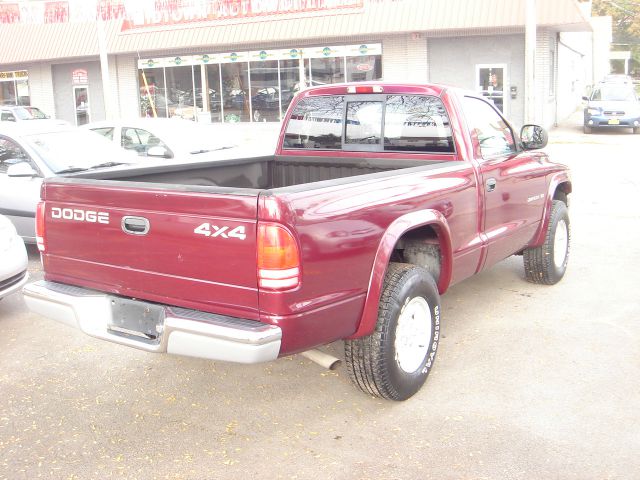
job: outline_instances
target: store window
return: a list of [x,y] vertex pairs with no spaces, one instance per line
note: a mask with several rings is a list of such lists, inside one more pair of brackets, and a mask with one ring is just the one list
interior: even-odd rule
[[281,114],[283,117],[291,102],[300,89],[300,60],[297,59],[293,60],[279,60],[280,74],[281,108]]
[[165,68],[165,74],[167,94],[168,110],[167,112],[169,117],[178,117],[191,120],[195,120],[197,116],[194,104],[194,89],[193,66],[177,66],[172,68]]
[[29,90],[28,75],[27,71],[13,71],[9,72],[0,72],[0,105],[13,105],[30,106],[30,95]]
[[249,91],[249,85],[248,62],[240,63],[229,63],[221,65],[222,91],[222,98],[224,109],[224,122],[251,122]]
[[278,60],[267,60],[269,61],[250,62],[251,96],[252,118],[256,122],[271,122],[280,120],[280,89]]
[[168,117],[168,102],[166,96],[164,73],[164,68],[149,68],[140,70],[139,74],[140,96],[140,108],[142,117]]
[[204,108],[204,105],[208,103],[211,121],[214,122],[222,122],[222,104],[221,73],[220,65],[206,65],[206,83],[198,90],[198,85],[196,81],[196,106],[199,108]]
[[346,62],[346,78],[348,82],[356,82],[380,80],[382,77],[382,64],[381,55],[365,55],[367,56],[347,57]]
[[328,84],[347,81],[368,81],[382,79],[382,52],[380,44],[347,46],[296,48],[277,50],[207,54],[139,60],[140,112],[142,116],[172,117],[176,116],[201,121],[224,122],[265,122],[280,121],[294,97],[304,86]]
[[345,81],[344,68],[344,60],[343,56],[338,58],[315,58],[309,59],[307,69],[309,81],[311,85],[315,85],[340,83]]

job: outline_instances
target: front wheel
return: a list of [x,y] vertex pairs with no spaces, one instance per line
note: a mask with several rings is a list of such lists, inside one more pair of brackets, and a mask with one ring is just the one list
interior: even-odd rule
[[368,337],[345,341],[345,361],[352,382],[364,392],[379,397],[392,400],[405,400],[415,394],[423,385],[434,363],[440,332],[440,303],[439,294],[434,279],[426,269],[409,264],[391,263],[386,274],[375,331]]
[[583,130],[585,134],[591,134],[592,132],[592,128],[587,126],[583,126]]
[[525,249],[523,255],[526,279],[530,282],[534,283],[552,285],[560,281],[565,274],[568,262],[570,246],[570,222],[566,204],[559,200],[553,200],[552,206],[544,243],[538,247]]

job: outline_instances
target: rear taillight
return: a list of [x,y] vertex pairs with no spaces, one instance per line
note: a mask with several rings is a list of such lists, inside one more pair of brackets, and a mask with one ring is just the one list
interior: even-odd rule
[[258,286],[263,289],[280,290],[291,289],[297,287],[300,281],[300,258],[298,246],[292,234],[286,229],[280,225],[268,223],[259,223],[258,228],[257,255],[258,277]]
[[39,251],[44,252],[45,250],[45,202],[42,201],[38,203],[36,211],[36,241]]

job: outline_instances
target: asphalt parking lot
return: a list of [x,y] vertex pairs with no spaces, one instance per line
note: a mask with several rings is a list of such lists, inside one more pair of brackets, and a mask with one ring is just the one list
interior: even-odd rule
[[[443,334],[435,367],[425,387],[408,402],[394,403],[371,398],[351,387],[344,366],[330,373],[298,355],[262,365],[244,366],[149,354],[101,342],[28,312],[19,293],[0,301],[0,479],[268,479],[640,479],[640,298],[637,290],[640,285],[640,136],[624,132],[601,132],[584,136],[578,117],[552,132],[549,154],[572,167],[574,191],[571,197],[572,245],[569,269],[563,281],[554,288],[526,283],[520,257],[509,258],[490,270],[453,287],[443,298]],[[33,280],[43,276],[36,251],[30,251],[30,270]],[[341,357],[342,344],[336,343],[326,349]]]

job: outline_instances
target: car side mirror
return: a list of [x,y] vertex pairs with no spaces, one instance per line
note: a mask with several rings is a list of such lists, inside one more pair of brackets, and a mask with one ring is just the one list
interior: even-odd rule
[[170,158],[172,157],[169,151],[164,147],[156,145],[151,147],[147,150],[146,154],[151,157]]
[[544,148],[548,142],[548,135],[545,129],[537,125],[529,124],[523,126],[520,133],[522,144],[525,150],[532,150]]
[[589,97],[585,96],[582,96],[582,100],[587,101],[589,101]]
[[8,166],[7,171],[7,177],[35,177],[39,176],[39,175],[32,166],[28,163],[24,161],[19,161],[19,163],[12,164]]

